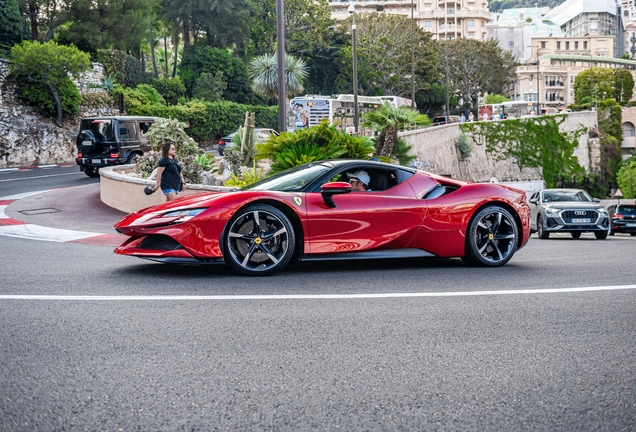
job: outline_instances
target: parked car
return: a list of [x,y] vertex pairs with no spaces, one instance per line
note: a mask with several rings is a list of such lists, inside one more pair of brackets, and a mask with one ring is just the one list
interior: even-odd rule
[[613,235],[616,233],[628,233],[632,236],[636,236],[636,205],[624,204],[620,204],[616,205],[612,205],[608,207],[608,211],[610,220],[610,229],[609,234]]
[[93,117],[81,119],[78,135],[76,139],[77,151],[76,163],[85,174],[90,177],[100,176],[98,172],[101,167],[135,163],[137,158],[143,155],[150,150],[149,137],[145,136],[151,125],[159,119],[155,117],[123,116],[109,116],[105,117]]
[[[278,132],[272,129],[264,128],[254,128],[255,136],[255,142],[263,142],[268,139],[272,135],[278,135]],[[232,144],[234,136],[239,132],[235,131],[219,140],[217,148],[219,155],[223,156],[224,151],[227,146]]]
[[609,229],[609,221],[607,209],[601,205],[599,198],[592,198],[585,190],[575,189],[544,189],[533,194],[529,200],[532,213],[531,222],[531,228],[533,232],[537,231],[539,239],[547,239],[551,233],[568,232],[574,238],[579,238],[583,232],[594,232],[596,239],[606,239]]
[[[294,260],[375,259],[433,257],[461,257],[468,265],[494,267],[505,265],[518,249],[526,244],[530,235],[530,209],[523,191],[493,183],[472,184],[401,166],[365,160],[340,160],[309,163],[272,176],[234,192],[214,192],[184,197],[132,213],[114,226],[129,238],[114,251],[119,254],[163,262],[189,264],[226,264],[238,273],[248,275],[267,275],[277,272]],[[371,192],[352,192],[351,173],[364,174]]]

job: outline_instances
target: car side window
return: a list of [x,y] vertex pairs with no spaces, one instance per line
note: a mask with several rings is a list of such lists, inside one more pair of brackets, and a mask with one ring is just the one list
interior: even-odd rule
[[119,122],[119,136],[121,141],[128,141],[132,140],[137,139],[138,136],[135,122]]

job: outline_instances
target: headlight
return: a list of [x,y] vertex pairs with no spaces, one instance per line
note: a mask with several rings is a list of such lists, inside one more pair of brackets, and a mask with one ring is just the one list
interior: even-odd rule
[[599,213],[604,214],[608,214],[607,210],[604,208],[599,208],[598,211]]
[[199,208],[195,209],[187,209],[171,211],[160,216],[163,218],[179,218],[173,222],[180,222],[184,222],[190,219],[207,210],[207,208]]
[[555,208],[547,208],[546,211],[547,214],[555,214],[561,211],[561,209]]

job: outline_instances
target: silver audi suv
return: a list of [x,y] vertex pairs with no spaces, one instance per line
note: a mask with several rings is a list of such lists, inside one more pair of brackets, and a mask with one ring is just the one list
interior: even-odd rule
[[576,189],[544,189],[533,194],[529,200],[531,209],[531,232],[537,232],[539,239],[545,239],[549,238],[550,233],[569,232],[573,238],[579,238],[583,232],[594,232],[596,239],[605,239],[609,231],[609,221],[607,209],[601,205],[599,199],[593,198],[584,190]]

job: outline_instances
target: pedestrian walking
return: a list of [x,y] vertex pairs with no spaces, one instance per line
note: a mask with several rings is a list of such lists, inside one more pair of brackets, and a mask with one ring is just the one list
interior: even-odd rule
[[159,161],[155,186],[151,189],[155,191],[160,188],[166,197],[167,201],[175,199],[178,193],[186,189],[186,185],[182,173],[182,168],[175,156],[176,156],[176,149],[173,142],[165,142],[162,148],[162,157]]
[[475,121],[474,120],[474,116],[472,112],[470,112],[468,117],[468,121],[471,122]]

